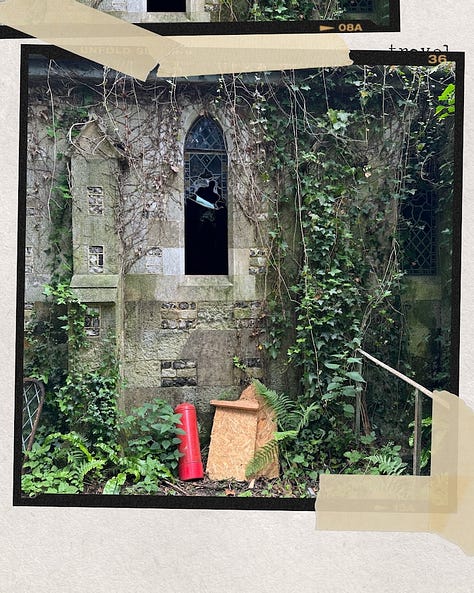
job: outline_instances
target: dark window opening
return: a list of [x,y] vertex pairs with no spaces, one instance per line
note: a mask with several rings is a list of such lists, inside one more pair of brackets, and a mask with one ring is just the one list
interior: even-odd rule
[[228,275],[228,224],[227,201],[227,155],[222,131],[216,122],[210,118],[201,117],[193,125],[186,136],[184,157],[185,203],[185,275]]
[[147,12],[186,12],[186,0],[147,0]]
[[401,206],[401,218],[399,228],[403,254],[403,268],[408,275],[433,275],[437,273],[437,229],[436,220],[437,198],[435,191],[426,189],[418,191]]

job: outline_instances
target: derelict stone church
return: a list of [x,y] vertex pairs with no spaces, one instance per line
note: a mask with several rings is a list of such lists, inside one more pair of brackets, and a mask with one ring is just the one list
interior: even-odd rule
[[[271,387],[287,389],[291,371],[284,362],[264,361],[265,321],[272,237],[268,227],[272,211],[281,207],[277,180],[265,176],[266,149],[261,127],[254,120],[259,107],[258,75],[248,74],[235,79],[203,76],[192,79],[137,81],[85,61],[51,61],[39,55],[30,57],[28,100],[25,271],[25,318],[48,308],[43,286],[65,271],[74,294],[88,307],[84,325],[90,345],[81,361],[93,368],[106,348],[116,351],[124,383],[120,400],[126,409],[159,396],[174,405],[186,401],[196,405],[201,421],[208,427],[212,412],[209,400],[237,397],[249,376],[262,377]],[[449,323],[449,297],[443,289],[449,269],[448,255],[437,256],[437,244],[440,228],[435,219],[436,195],[431,191],[420,191],[409,208],[416,235],[412,246],[416,274],[410,276],[404,298],[409,301],[410,349],[414,356],[427,352],[429,335]],[[382,180],[375,155],[366,191],[376,191]],[[283,230],[292,241],[295,212],[289,208]],[[279,85],[281,73],[265,73],[266,83]],[[281,263],[291,272],[292,259]]]

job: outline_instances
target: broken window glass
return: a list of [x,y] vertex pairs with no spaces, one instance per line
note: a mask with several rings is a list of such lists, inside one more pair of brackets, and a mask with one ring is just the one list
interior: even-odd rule
[[224,275],[228,274],[227,187],[227,154],[222,129],[214,120],[208,117],[201,117],[193,125],[186,136],[184,158],[185,196],[185,273],[189,275]]

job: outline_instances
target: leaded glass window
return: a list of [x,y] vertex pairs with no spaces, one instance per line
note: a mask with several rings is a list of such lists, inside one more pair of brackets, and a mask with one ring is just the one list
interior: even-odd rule
[[88,257],[89,273],[102,273],[104,270],[104,246],[89,246],[88,253]]
[[215,120],[208,117],[201,117],[191,127],[186,137],[184,151],[185,211],[185,273],[189,275],[224,275],[228,273],[227,232],[227,154],[222,130]]
[[104,215],[104,194],[102,186],[87,186],[88,208],[89,214],[94,215]]
[[437,230],[436,219],[437,197],[434,191],[427,189],[420,189],[402,205],[399,228],[403,252],[403,267],[407,274],[416,275],[433,275],[437,273]]

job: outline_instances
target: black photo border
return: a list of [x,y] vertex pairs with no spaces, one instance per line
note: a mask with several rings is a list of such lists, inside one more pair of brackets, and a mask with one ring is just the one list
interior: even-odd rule
[[[238,510],[303,511],[314,511],[315,499],[244,497],[175,496],[149,495],[57,494],[44,494],[33,497],[27,497],[21,494],[21,469],[23,457],[21,440],[22,410],[25,266],[26,196],[27,168],[26,164],[27,126],[28,59],[30,54],[41,54],[53,58],[75,58],[74,54],[48,45],[24,44],[21,49],[20,96],[19,179],[18,190],[17,297],[17,326],[15,372],[15,397],[13,483],[13,506],[71,507],[138,508]],[[462,184],[463,180],[463,124],[465,57],[464,52],[435,53],[416,51],[358,51],[350,51],[350,57],[355,65],[412,65],[429,66],[442,55],[445,60],[456,64],[456,84],[453,211],[452,226],[453,234],[452,257],[451,337],[451,393],[458,393],[459,378],[461,263]]]

